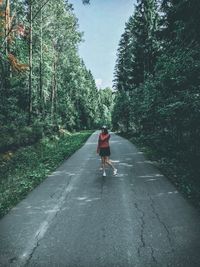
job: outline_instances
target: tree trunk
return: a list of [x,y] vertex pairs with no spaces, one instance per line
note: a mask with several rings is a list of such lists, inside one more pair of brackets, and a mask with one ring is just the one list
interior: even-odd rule
[[42,70],[43,60],[43,30],[42,25],[43,27],[43,23],[42,18],[43,20],[42,8],[40,11],[40,63],[39,67],[40,71],[40,75],[39,90],[39,95],[40,115],[42,119],[43,117],[44,104],[43,91],[43,74]]
[[[10,24],[10,1],[8,0],[6,0],[5,15],[5,52],[6,58],[8,58],[9,52],[9,35],[11,25]],[[9,88],[10,78],[10,67],[8,63],[6,63],[5,70],[5,87],[6,93]]]
[[55,122],[55,118],[56,102],[56,80],[57,60],[55,46],[55,44],[53,44],[54,52],[53,68],[52,83],[51,100],[51,120],[53,124]]
[[9,53],[8,51],[10,49],[8,48],[9,44],[8,45],[8,40],[10,20],[10,5],[9,0],[6,0],[6,4],[5,15],[5,52],[7,57]]
[[32,57],[33,49],[32,44],[33,40],[32,31],[33,30],[32,27],[33,27],[32,23],[32,4],[31,0],[29,0],[29,18],[30,22],[29,31],[29,105],[28,109],[29,107],[28,113],[29,111],[28,118],[28,123],[30,126],[31,122],[32,108]]

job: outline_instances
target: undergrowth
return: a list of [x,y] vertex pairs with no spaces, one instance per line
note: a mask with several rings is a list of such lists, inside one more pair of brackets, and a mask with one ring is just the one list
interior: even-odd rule
[[156,166],[176,187],[187,199],[189,199],[192,204],[200,210],[200,184],[198,170],[191,167],[189,162],[188,155],[184,155],[177,151],[175,147],[164,150],[164,145],[163,147],[159,146],[152,140],[151,142],[143,136],[141,136],[131,133],[117,133],[120,135],[128,139],[140,149],[144,153],[147,158],[154,162]]
[[72,134],[64,131],[62,134],[44,138],[34,145],[21,148],[14,152],[10,151],[0,154],[0,218],[4,215],[14,206],[39,184],[66,159],[73,154],[76,150],[80,148],[90,135],[91,135],[92,131],[84,131]]

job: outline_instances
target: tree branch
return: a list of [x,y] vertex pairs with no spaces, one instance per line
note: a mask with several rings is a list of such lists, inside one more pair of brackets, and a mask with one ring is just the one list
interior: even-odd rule
[[50,0],[46,0],[42,6],[41,4],[41,6],[34,16],[33,15],[32,22],[33,22],[35,18],[39,13],[41,10]]

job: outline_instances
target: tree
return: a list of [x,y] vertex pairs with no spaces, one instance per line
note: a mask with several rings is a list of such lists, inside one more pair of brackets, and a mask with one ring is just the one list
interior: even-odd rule
[[[120,42],[118,59],[116,67],[115,86],[118,91],[118,95],[116,99],[113,116],[113,121],[118,128],[130,130],[137,133],[143,141],[159,153],[159,157],[164,157],[171,162],[171,167],[175,163],[176,167],[180,166],[179,171],[184,176],[193,177],[193,181],[198,179],[199,175],[198,161],[200,157],[199,142],[200,126],[200,107],[199,103],[200,93],[200,39],[198,31],[200,20],[200,2],[195,0],[165,0],[161,1],[160,17],[154,12],[150,12],[153,8],[155,1],[145,1],[139,0],[136,10],[132,18],[126,26],[125,31]],[[123,114],[127,105],[129,108],[129,116]]]
[[[118,50],[118,57],[115,69],[115,76],[114,83],[115,89],[119,91],[120,96],[116,99],[122,98],[126,106],[129,101],[129,105],[133,110],[126,111],[130,115],[125,114],[121,108],[121,114],[117,112],[121,120],[125,123],[123,128],[128,129],[131,124],[135,129],[136,121],[140,121],[135,117],[138,113],[135,107],[139,107],[140,103],[136,104],[136,101],[140,101],[140,100],[137,94],[143,94],[145,93],[138,89],[150,76],[154,75],[155,66],[159,52],[159,41],[157,35],[159,29],[158,24],[160,19],[158,14],[156,0],[139,0],[135,9],[135,13],[131,16],[125,26],[125,30],[121,37]],[[134,101],[134,106],[130,103]]]
[[92,128],[96,126],[100,120],[99,107],[99,95],[92,73],[86,67],[83,61],[78,54],[78,45],[81,41],[82,35],[78,30],[78,26],[77,19],[74,15],[72,5],[68,1],[60,0],[56,1],[50,0],[44,0],[40,1],[34,0],[17,0],[15,1],[5,1],[1,3],[0,23],[8,28],[0,34],[0,44],[4,49],[0,58],[0,66],[1,80],[0,89],[3,96],[0,101],[1,121],[5,127],[12,122],[17,127],[40,125],[45,129],[51,128],[66,127],[71,130],[78,130],[86,128]]

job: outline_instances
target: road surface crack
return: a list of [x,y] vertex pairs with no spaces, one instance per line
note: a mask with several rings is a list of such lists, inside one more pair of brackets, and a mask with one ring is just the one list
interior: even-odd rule
[[71,183],[72,176],[71,176],[64,188],[60,194],[60,195],[56,200],[56,204],[53,208],[53,212],[41,223],[38,230],[32,240],[30,240],[30,244],[27,246],[26,250],[19,258],[15,259],[11,259],[11,263],[14,263],[15,265],[18,264],[17,266],[28,266],[32,258],[34,253],[39,246],[41,241],[44,237],[44,236],[50,225],[55,218],[61,210],[64,202],[67,198],[72,189],[71,185],[70,187],[70,181]]
[[28,266],[30,261],[31,261],[32,258],[35,251],[39,246],[39,239],[38,241],[37,239],[36,244],[33,248],[27,260],[26,259],[26,264],[25,262],[24,267]]
[[157,262],[156,258],[154,254],[154,250],[152,246],[150,246],[151,252],[151,257],[154,263],[158,264],[158,260]]
[[144,236],[145,221],[144,219],[145,213],[140,209],[139,208],[137,203],[134,204],[136,209],[138,210],[141,215],[140,217],[141,221],[141,225],[140,236],[141,243],[139,247],[138,248],[137,252],[140,258],[141,254],[141,249],[145,247],[146,246]]
[[50,196],[53,200],[54,198],[54,194],[55,196],[56,192],[52,193]]
[[149,196],[151,201],[150,205],[151,205],[153,213],[157,216],[156,217],[161,225],[162,225],[165,230],[167,234],[167,238],[170,245],[171,251],[174,253],[173,243],[171,238],[170,236],[170,232],[167,226],[161,219],[159,214],[156,210],[155,208],[155,204],[152,198],[152,197]]

